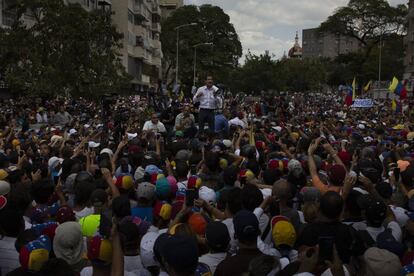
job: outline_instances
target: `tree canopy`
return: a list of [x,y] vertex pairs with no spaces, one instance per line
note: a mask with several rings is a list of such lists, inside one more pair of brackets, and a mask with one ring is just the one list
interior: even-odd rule
[[186,5],[173,12],[171,16],[166,19],[162,22],[162,29],[161,38],[164,60],[167,65],[167,69],[164,73],[164,77],[168,78],[176,64],[176,27],[184,24],[197,23],[197,25],[193,26],[184,27],[179,30],[179,79],[185,84],[191,86],[193,78],[194,45],[201,43],[213,43],[213,46],[202,46],[197,49],[197,69],[198,75],[202,77],[205,73],[212,73],[217,81],[225,81],[228,79],[230,70],[238,65],[238,61],[242,54],[242,47],[238,36],[233,25],[230,22],[230,18],[220,7],[209,5],[203,5],[199,7],[192,5]]
[[[60,0],[18,0],[16,6],[10,7],[18,19],[10,29],[1,29],[0,34],[0,60],[2,64],[1,73],[4,80],[13,91],[17,91],[32,95],[65,95],[80,96],[92,98],[104,93],[117,92],[128,84],[129,78],[119,58],[118,51],[121,45],[122,34],[118,33],[115,26],[111,22],[111,12],[103,10],[88,12],[78,4],[70,4],[66,5]],[[32,23],[21,19],[29,14],[32,18]]]

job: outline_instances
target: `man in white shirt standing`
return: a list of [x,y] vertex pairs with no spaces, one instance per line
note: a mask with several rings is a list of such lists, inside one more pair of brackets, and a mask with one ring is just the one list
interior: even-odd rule
[[151,120],[145,122],[144,126],[143,127],[143,131],[148,132],[162,133],[166,133],[166,129],[163,123],[159,121],[158,117],[156,113],[153,113],[151,117]]
[[207,76],[206,81],[206,85],[199,88],[194,96],[193,101],[195,103],[200,102],[199,113],[199,132],[204,132],[204,126],[206,122],[210,132],[214,132],[215,128],[215,110],[217,107],[217,99],[215,93],[217,92],[218,88],[213,85],[213,76]]

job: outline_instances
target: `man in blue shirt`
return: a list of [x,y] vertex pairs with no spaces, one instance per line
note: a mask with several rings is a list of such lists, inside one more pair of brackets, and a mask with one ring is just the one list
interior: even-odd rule
[[230,113],[229,110],[225,109],[222,113],[217,114],[215,117],[215,133],[221,138],[227,138],[229,134],[229,129],[228,118],[230,117]]

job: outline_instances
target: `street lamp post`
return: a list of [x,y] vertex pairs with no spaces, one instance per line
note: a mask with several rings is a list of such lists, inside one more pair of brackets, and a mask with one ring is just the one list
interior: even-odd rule
[[193,46],[194,50],[194,59],[193,76],[193,87],[197,86],[196,85],[196,70],[197,54],[197,48],[201,46],[211,46],[214,44],[212,43],[201,43],[197,44]]
[[187,24],[184,24],[176,27],[175,29],[177,33],[176,42],[176,76],[175,81],[176,85],[178,85],[178,81],[179,63],[179,30],[184,27],[191,26],[195,26],[198,24],[196,23],[191,23]]

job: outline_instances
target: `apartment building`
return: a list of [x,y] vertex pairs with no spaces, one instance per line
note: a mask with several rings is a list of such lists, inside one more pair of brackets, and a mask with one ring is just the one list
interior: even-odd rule
[[[77,3],[89,11],[97,9],[110,9],[113,13],[112,19],[113,23],[124,36],[122,43],[124,47],[119,50],[123,64],[127,72],[133,77],[132,84],[134,90],[139,91],[143,91],[150,87],[156,86],[161,75],[161,63],[162,55],[160,38],[161,26],[161,8],[157,0],[63,0],[67,3]],[[6,28],[11,26],[16,19],[15,13],[10,8],[13,4],[13,0],[0,0],[1,16],[0,18],[1,26]],[[29,25],[34,23],[34,17],[28,13],[24,15],[24,21]]]
[[143,91],[150,87],[155,87],[161,75],[161,63],[162,55],[160,38],[161,28],[161,9],[158,0],[118,0],[112,2],[113,22],[117,27],[120,32],[124,34],[123,47],[120,51],[122,62],[128,72],[133,78],[132,84],[136,91]]
[[354,38],[349,37],[342,35],[330,33],[323,33],[319,32],[318,28],[313,28],[311,29],[304,29],[302,33],[302,37],[303,58],[314,58],[321,57],[334,58],[341,54],[344,54],[358,51],[360,48],[360,44],[358,40]]
[[184,5],[183,0],[160,0],[160,5],[162,14],[162,18],[166,18],[169,17],[172,12],[177,9],[183,6]]

